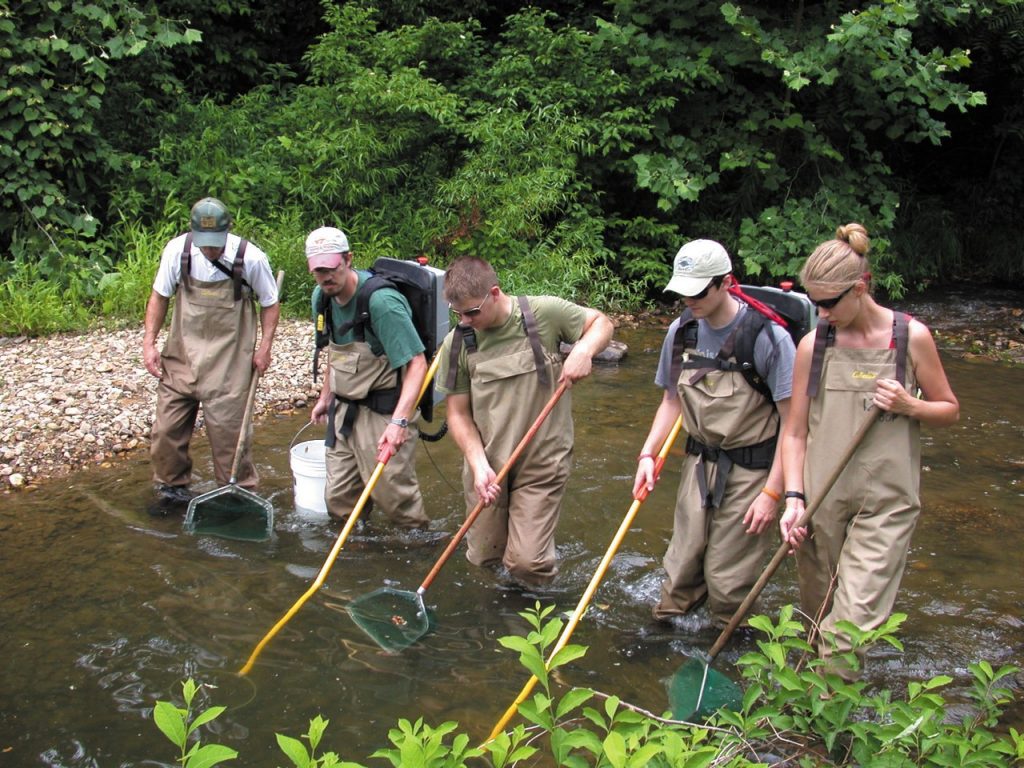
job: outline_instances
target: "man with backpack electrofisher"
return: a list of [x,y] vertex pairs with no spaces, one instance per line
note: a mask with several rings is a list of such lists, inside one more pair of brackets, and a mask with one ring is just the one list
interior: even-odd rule
[[[159,503],[153,510],[164,514],[175,504],[188,503],[192,464],[188,449],[201,403],[211,448],[216,481],[222,485],[228,484],[254,369],[264,373],[270,364],[272,345],[279,318],[278,290],[266,254],[253,244],[229,232],[232,220],[225,204],[209,196],[198,201],[191,210],[190,231],[171,240],[164,248],[146,311],[142,358],[148,371],[158,378],[156,411],[151,434],[151,459]],[[255,487],[258,477],[247,451],[240,459],[236,479],[240,487]],[[171,325],[163,352],[157,350],[156,341],[172,298],[176,297]],[[259,302],[259,343],[257,347],[257,324],[254,299]]]
[[711,240],[695,240],[684,245],[675,256],[673,275],[665,290],[682,295],[686,310],[670,326],[662,348],[655,383],[663,389],[663,398],[638,458],[634,494],[643,486],[654,489],[654,458],[680,414],[688,436],[674,516],[673,535],[663,562],[667,575],[652,615],[661,622],[685,614],[707,602],[712,621],[721,626],[727,623],[755,583],[773,544],[768,538],[783,491],[781,460],[775,446],[781,423],[788,411],[795,351],[792,338],[771,309],[742,293],[733,276],[731,262],[724,247]]
[[321,227],[308,234],[305,247],[308,266],[317,283],[311,299],[318,347],[329,346],[327,368],[320,394],[311,414],[312,422],[327,423],[325,500],[330,517],[342,521],[348,518],[365,488],[385,447],[390,451],[387,468],[374,487],[366,511],[375,503],[392,522],[404,528],[424,528],[428,525],[414,464],[416,402],[428,368],[423,343],[417,332],[409,302],[401,292],[368,271],[352,269],[352,255],[346,234],[335,227]]

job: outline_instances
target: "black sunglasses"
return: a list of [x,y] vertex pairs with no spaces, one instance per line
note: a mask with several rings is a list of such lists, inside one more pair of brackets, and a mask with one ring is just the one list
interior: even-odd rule
[[832,309],[851,291],[855,284],[850,286],[838,295],[831,298],[818,300],[810,299],[811,302],[815,307],[828,310]]
[[720,287],[725,277],[724,275],[713,277],[711,281],[700,293],[689,296],[683,296],[684,299],[695,300],[700,300],[706,298],[709,292],[712,287]]

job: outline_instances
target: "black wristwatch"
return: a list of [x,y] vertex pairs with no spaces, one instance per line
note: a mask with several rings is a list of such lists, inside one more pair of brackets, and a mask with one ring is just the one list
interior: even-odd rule
[[806,498],[803,492],[797,491],[787,491],[783,494],[785,498],[797,498],[806,503]]

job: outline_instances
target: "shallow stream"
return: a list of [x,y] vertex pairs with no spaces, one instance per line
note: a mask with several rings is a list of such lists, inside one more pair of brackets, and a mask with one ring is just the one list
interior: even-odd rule
[[[262,479],[259,491],[277,507],[274,535],[266,542],[244,542],[184,533],[181,517],[151,518],[148,459],[142,454],[108,470],[82,472],[31,493],[0,497],[0,585],[4,622],[0,645],[4,700],[0,714],[0,766],[172,766],[176,753],[150,720],[155,700],[180,700],[180,680],[190,676],[215,685],[209,701],[229,707],[216,724],[216,739],[239,750],[246,766],[276,766],[285,762],[274,741],[276,731],[298,736],[317,713],[331,720],[323,746],[363,763],[399,718],[454,719],[478,739],[486,735],[529,677],[497,638],[526,630],[518,613],[538,600],[572,611],[631,503],[630,490],[637,452],[660,396],[652,382],[662,330],[622,330],[617,335],[631,350],[622,366],[602,367],[573,391],[576,428],[576,464],[558,536],[562,573],[551,590],[527,594],[505,587],[488,571],[473,568],[459,550],[426,593],[438,619],[435,631],[401,654],[386,654],[354,624],[344,609],[350,600],[385,585],[415,591],[443,549],[444,539],[399,534],[376,517],[348,540],[323,587],[263,651],[249,676],[235,675],[264,634],[310,586],[341,528],[295,508],[288,446],[308,416],[301,412],[260,422],[255,453]],[[1024,589],[1022,505],[1024,493],[1024,377],[1020,368],[943,356],[962,407],[961,423],[950,429],[923,431],[923,510],[896,609],[910,615],[901,634],[905,652],[878,649],[869,660],[869,679],[895,689],[942,672],[956,678],[945,694],[957,703],[966,701],[969,663],[981,659],[1024,666]],[[701,612],[672,629],[652,624],[649,613],[660,583],[660,561],[669,537],[678,472],[673,461],[637,518],[572,640],[589,646],[589,653],[560,675],[562,681],[613,693],[657,713],[668,708],[664,682],[696,649],[707,649],[718,635]],[[458,451],[450,437],[420,448],[419,473],[434,531],[452,534],[463,520]],[[764,593],[768,612],[796,599],[794,568],[787,561]],[[197,440],[198,490],[215,488],[204,439]],[[753,641],[739,638],[720,655],[717,667],[727,672]],[[911,307],[926,322],[943,307],[926,303]],[[1020,729],[1024,714],[1019,707],[1011,717]]]

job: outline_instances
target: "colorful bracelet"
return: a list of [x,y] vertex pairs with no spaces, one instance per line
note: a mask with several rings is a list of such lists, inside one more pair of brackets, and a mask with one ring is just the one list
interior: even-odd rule
[[652,461],[654,457],[653,454],[649,453],[642,453],[638,456],[637,461],[639,462],[640,460],[647,459],[652,459]]
[[760,491],[764,494],[768,496],[776,502],[780,502],[782,497],[779,493],[773,491],[766,487],[765,487]]

